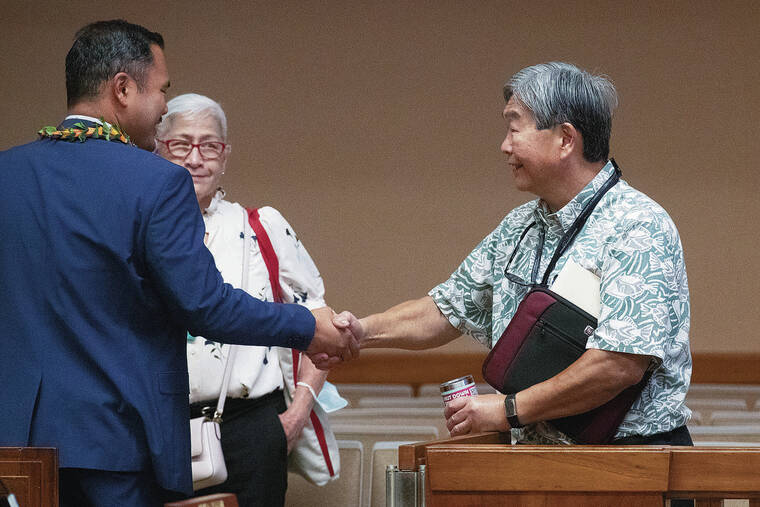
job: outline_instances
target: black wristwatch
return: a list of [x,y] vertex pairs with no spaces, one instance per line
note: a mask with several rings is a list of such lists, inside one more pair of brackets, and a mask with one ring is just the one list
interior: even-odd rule
[[520,428],[524,426],[524,425],[520,423],[517,414],[516,402],[515,398],[515,394],[507,394],[504,400],[504,402],[507,420],[511,428]]

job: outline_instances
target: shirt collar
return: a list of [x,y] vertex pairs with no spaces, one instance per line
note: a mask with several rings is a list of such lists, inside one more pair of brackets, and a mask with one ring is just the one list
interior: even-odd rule
[[95,123],[99,125],[103,125],[103,122],[99,119],[92,117],[84,115],[68,115],[64,120],[64,121],[68,120],[73,119],[83,120]]
[[551,230],[558,233],[563,233],[567,231],[581,212],[585,205],[592,199],[595,194],[604,184],[614,172],[614,166],[609,160],[595,177],[570,201],[561,209],[553,213],[551,213],[547,205],[541,200],[538,201],[536,208],[534,212],[537,221],[546,225]]
[[207,208],[203,212],[203,216],[212,215],[218,210],[219,202],[223,200],[226,194],[226,193],[220,186],[214,196],[211,202]]
[[109,128],[114,126],[108,122],[90,116],[73,114],[65,117],[61,124],[62,127],[69,127],[74,125],[74,122],[79,121],[90,123],[96,125],[101,125],[104,127]]

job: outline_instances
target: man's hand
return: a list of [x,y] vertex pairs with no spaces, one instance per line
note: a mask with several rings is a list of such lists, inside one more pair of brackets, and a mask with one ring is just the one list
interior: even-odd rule
[[487,431],[498,431],[503,432],[509,430],[504,404],[505,395],[495,394],[482,395],[457,398],[447,403],[444,412],[447,427],[452,437],[462,435]]
[[337,328],[333,323],[334,311],[328,307],[311,310],[316,320],[314,336],[308,348],[305,352],[310,358],[316,367],[321,370],[326,370],[343,361],[347,361],[359,357],[359,344],[350,330]]
[[333,324],[340,329],[347,329],[351,332],[358,342],[361,348],[362,341],[366,338],[366,332],[362,323],[355,315],[348,311],[344,311],[333,316]]

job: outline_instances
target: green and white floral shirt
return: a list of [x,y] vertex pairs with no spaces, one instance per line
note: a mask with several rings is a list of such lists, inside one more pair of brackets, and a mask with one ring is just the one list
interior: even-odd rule
[[[600,201],[569,249],[558,261],[549,279],[550,284],[569,258],[601,278],[601,311],[598,327],[587,343],[588,348],[652,356],[655,368],[649,382],[626,416],[615,437],[653,434],[668,431],[687,423],[691,413],[684,403],[690,380],[692,366],[689,342],[690,307],[688,286],[681,242],[675,225],[664,209],[621,179]],[[578,215],[585,204],[613,173],[614,167],[608,162],[597,176],[572,200],[556,213],[550,213],[541,200],[534,200],[515,209],[471,252],[449,279],[428,292],[453,326],[489,347],[493,346],[505,329],[528,289],[508,280],[503,272],[521,234],[534,220],[538,223],[524,237],[510,267],[510,273],[530,281],[540,227],[545,227],[546,235],[539,273],[540,280],[562,236]],[[517,441],[527,443],[571,443],[569,439],[546,423],[538,423],[513,432]]]

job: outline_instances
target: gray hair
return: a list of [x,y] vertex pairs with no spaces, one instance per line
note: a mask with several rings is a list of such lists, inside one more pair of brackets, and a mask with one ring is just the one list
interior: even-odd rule
[[169,130],[176,115],[188,116],[195,118],[210,116],[219,122],[221,136],[223,141],[227,141],[227,121],[226,116],[219,103],[203,95],[192,93],[188,93],[176,97],[167,102],[167,113],[163,116],[158,128],[158,137],[162,137],[164,133]]
[[607,77],[600,75],[593,75],[571,64],[560,62],[550,62],[527,67],[516,73],[504,86],[504,97],[507,102],[512,97],[533,113],[537,129],[542,130],[567,122],[574,126],[581,133],[583,140],[583,154],[585,159],[590,162],[604,161],[608,158],[613,111],[619,102],[614,86]]

